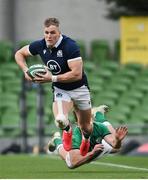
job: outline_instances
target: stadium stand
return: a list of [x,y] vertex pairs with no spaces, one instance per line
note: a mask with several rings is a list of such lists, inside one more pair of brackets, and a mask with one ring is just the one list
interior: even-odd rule
[[86,60],[87,58],[87,54],[86,45],[84,41],[82,40],[77,40],[77,42],[80,48],[82,58],[84,59],[82,60]]
[[101,63],[102,64],[108,59],[110,58],[110,47],[108,41],[103,39],[98,39],[100,40],[93,40],[91,43],[91,52],[90,59],[91,59],[95,62],[99,64]]
[[116,62],[119,62],[120,60],[120,40],[118,39],[114,41],[114,58]]
[[[120,65],[118,61],[109,59],[110,51],[108,42],[104,40],[97,40],[92,42],[91,47],[91,59],[84,61],[85,70],[88,75],[93,106],[97,106],[101,104],[106,104],[111,107],[111,111],[107,113],[107,117],[116,127],[120,124],[128,125],[129,129],[129,134],[137,134],[148,133],[147,129],[148,119],[148,110],[147,106],[148,102],[148,68],[138,64],[134,64]],[[23,87],[22,73],[14,61],[12,44],[0,42],[0,137],[9,136],[13,137],[22,135],[22,116],[20,110],[20,102],[22,95],[22,89],[26,87],[26,103],[27,125],[27,136],[36,136],[38,133],[38,116],[39,112],[37,109],[37,93],[38,85],[33,83],[31,86],[27,84]],[[44,93],[43,92],[44,101],[44,116],[43,120],[44,128],[43,136],[51,136],[57,129],[55,125],[52,110],[52,106],[51,85],[47,84],[43,85]],[[78,41],[84,58],[87,56],[85,44],[83,41]],[[30,64],[41,62],[38,57],[28,62]],[[72,123],[75,123],[72,112],[69,117]],[[27,41],[20,43],[20,47],[29,42]]]
[[12,60],[13,54],[13,46],[12,42],[4,40],[2,41],[1,39],[0,44],[0,63],[6,62],[10,62]]

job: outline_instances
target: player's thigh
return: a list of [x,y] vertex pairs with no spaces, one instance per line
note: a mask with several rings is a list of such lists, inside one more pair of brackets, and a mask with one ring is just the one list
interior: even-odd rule
[[55,117],[59,114],[63,114],[67,116],[68,114],[68,113],[72,107],[73,105],[70,95],[67,92],[67,91],[54,87],[54,93],[53,91],[54,95],[53,108],[53,112]]
[[61,158],[64,160],[66,159],[67,152],[64,148],[62,144],[58,150],[58,152]]
[[73,166],[77,164],[81,158],[80,151],[79,149],[71,149],[73,150],[69,151],[69,155],[71,163]]

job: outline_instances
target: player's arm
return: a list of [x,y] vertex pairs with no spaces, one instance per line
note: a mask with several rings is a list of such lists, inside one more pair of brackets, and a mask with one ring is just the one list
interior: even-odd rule
[[26,59],[28,56],[32,56],[31,55],[29,51],[29,45],[27,45],[18,50],[15,54],[15,59],[16,63],[17,63],[24,73],[26,79],[30,81],[32,81],[32,80],[28,75],[26,72],[27,72],[28,68],[27,64],[26,63]]
[[71,82],[77,81],[82,79],[82,69],[83,63],[81,57],[80,59],[74,60],[72,60],[68,61],[68,64],[70,71],[68,72],[57,76],[57,81],[60,82],[66,83]]
[[52,75],[52,77],[50,73],[48,70],[46,74],[42,75],[40,73],[40,78],[37,78],[35,79],[36,81],[41,83],[46,82],[58,82],[67,83],[77,81],[81,79],[82,79],[82,69],[83,63],[81,58],[80,58],[76,60],[75,59],[73,60],[68,61],[68,64],[70,71],[63,74],[57,75]]
[[124,139],[128,132],[127,127],[123,126],[122,126],[118,128],[117,128],[114,135],[112,134],[106,135],[104,138],[105,141],[110,144],[113,148],[118,149],[120,149],[122,142],[123,138]]
[[87,155],[83,156],[80,154],[80,150],[78,149],[72,150],[66,155],[65,160],[68,167],[72,169],[76,168],[82,165],[91,161],[97,157],[103,150],[103,145],[101,144],[97,144],[92,151],[87,153]]

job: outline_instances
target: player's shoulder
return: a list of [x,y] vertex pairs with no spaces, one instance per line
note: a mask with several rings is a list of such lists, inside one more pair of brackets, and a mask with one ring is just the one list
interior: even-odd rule
[[32,42],[29,46],[29,50],[32,55],[36,55],[39,54],[40,51],[41,53],[46,46],[45,39],[40,39],[42,40],[37,40]]
[[36,40],[29,44],[31,45],[28,46],[32,46],[40,48],[44,48],[46,46],[45,39],[39,39],[41,40]]
[[63,45],[66,46],[64,47],[69,49],[74,48],[79,48],[79,47],[76,41],[73,39],[67,36],[63,35]]

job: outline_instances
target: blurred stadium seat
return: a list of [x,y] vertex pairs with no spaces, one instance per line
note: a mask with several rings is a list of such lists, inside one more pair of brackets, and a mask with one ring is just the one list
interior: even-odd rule
[[3,40],[3,42],[1,39],[0,44],[0,64],[6,62],[10,62],[12,60],[13,56],[13,46],[12,42],[8,41],[4,40],[6,41]]
[[90,59],[91,59],[98,64],[103,64],[106,60],[110,58],[110,49],[109,42],[107,40],[99,39],[97,40],[93,40],[91,43],[91,52]]
[[116,41],[115,39],[114,46],[114,58],[116,62],[119,62],[120,60],[120,47],[121,49],[120,45],[120,41],[118,38]]
[[[90,89],[92,98],[92,105],[97,106],[101,104],[105,104],[110,105],[111,109],[107,115],[107,119],[108,117],[114,125],[124,124],[129,126],[129,133],[132,134],[147,132],[144,127],[147,127],[148,121],[148,110],[147,106],[148,102],[148,67],[144,67],[140,64],[132,64],[120,65],[118,61],[109,59],[110,51],[108,42],[103,40],[97,40],[93,41],[91,45],[92,55],[91,59],[84,61],[85,70],[88,76],[88,80],[90,85]],[[5,136],[18,136],[21,134],[20,107],[20,96],[22,89],[22,73],[16,64],[15,65],[14,57],[12,57],[12,44],[7,42],[5,43],[0,42],[0,59],[0,103],[0,137]],[[28,136],[36,136],[38,132],[38,121],[37,116],[38,114],[36,109],[37,103],[37,86],[33,85],[31,90],[28,88],[26,96],[27,108],[27,118]],[[44,100],[44,136],[52,135],[58,129],[55,125],[52,110],[52,105],[51,84],[43,84],[44,94],[43,92]],[[79,41],[80,48],[84,57],[87,56],[86,51],[85,43],[83,41]],[[75,120],[72,113],[71,113],[69,117],[72,123],[74,124]],[[21,48],[24,44],[28,44],[29,41],[22,41],[19,45]],[[39,58],[36,58],[36,61],[30,62],[32,63],[37,62],[35,63],[41,62]],[[4,57],[5,52],[7,55]],[[97,63],[101,61],[103,63]]]
[[82,40],[78,40],[75,42],[77,42],[80,48],[81,55],[84,61],[86,60],[87,56],[86,43]]

